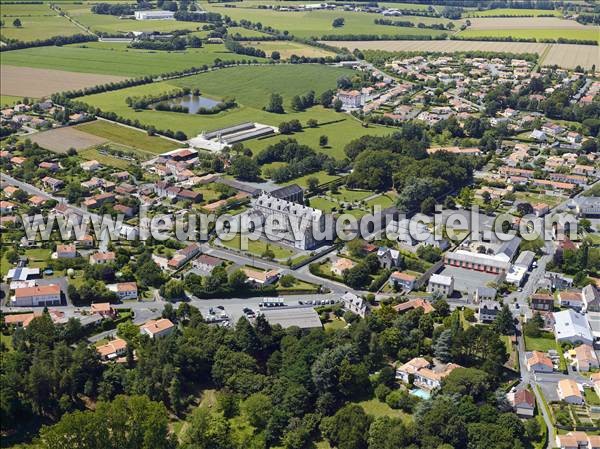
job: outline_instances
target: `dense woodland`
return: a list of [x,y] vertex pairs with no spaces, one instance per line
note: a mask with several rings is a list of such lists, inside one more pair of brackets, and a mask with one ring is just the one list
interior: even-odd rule
[[[512,318],[506,308],[493,326],[463,327],[458,311],[449,315],[448,305],[442,300],[435,303],[436,312],[425,316],[421,309],[400,316],[387,304],[365,320],[355,319],[351,328],[333,331],[272,328],[261,316],[253,326],[243,317],[233,329],[206,325],[197,309],[185,303],[164,309],[163,315],[178,324],[179,330],[171,336],[154,341],[140,335],[137,326],[120,324],[117,333],[130,344],[125,364],[101,364],[94,350],[77,341],[81,331],[75,320],[58,329],[46,314],[14,334],[14,351],[3,351],[1,402],[3,431],[12,432],[16,426],[45,423],[36,447],[47,448],[65,447],[68,441],[79,441],[79,448],[262,448],[278,446],[288,449],[314,447],[314,442],[323,438],[339,449],[417,448],[524,448],[538,432],[535,419],[524,425],[514,414],[505,412],[504,402],[497,399],[496,390],[504,378],[503,364],[508,360],[500,333],[512,333]],[[419,401],[396,384],[390,362],[405,362],[418,354],[458,363],[465,367],[454,371],[431,401]],[[357,401],[374,397],[414,415],[414,422],[367,415]],[[217,408],[196,408],[198,393],[205,388],[217,388]],[[167,431],[167,422],[180,419],[188,421],[179,441]],[[252,431],[239,434],[232,426],[232,419],[246,419]],[[80,411],[95,402],[95,410]]]

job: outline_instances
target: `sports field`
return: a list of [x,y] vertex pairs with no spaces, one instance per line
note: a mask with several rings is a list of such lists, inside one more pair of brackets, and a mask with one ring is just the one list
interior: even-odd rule
[[69,71],[133,77],[148,75],[159,74],[169,71],[182,70],[193,66],[212,65],[215,59],[230,60],[261,59],[238,55],[227,51],[223,45],[213,44],[197,49],[189,49],[179,52],[164,52],[132,49],[128,48],[126,43],[113,43],[92,42],[83,44],[76,44],[59,47],[38,47],[2,53],[2,64],[30,67],[56,69]]
[[99,119],[91,122],[76,126],[77,130],[105,139],[118,144],[152,153],[158,154],[173,150],[180,146],[174,142],[158,136],[148,136],[147,133],[131,128]]
[[[374,25],[374,19],[384,17],[367,13],[334,10],[302,11],[292,12],[245,8],[227,8],[211,5],[206,8],[211,11],[230,16],[234,20],[244,19],[270,26],[281,31],[287,30],[294,36],[307,38],[328,35],[364,34],[393,35],[439,35],[443,32],[436,30],[378,25]],[[434,19],[404,16],[401,20],[412,20],[425,23],[432,20],[436,23],[447,23],[449,19]],[[335,18],[343,18],[345,22],[344,26],[335,28],[331,25]]]
[[16,96],[25,96],[39,98],[58,92],[68,90],[74,90],[90,86],[118,81],[124,78],[115,76],[89,74],[69,72],[58,70],[43,69],[5,65],[4,56],[12,52],[7,52],[2,54],[2,65],[0,65],[0,92],[5,95]]
[[316,47],[292,41],[249,41],[242,44],[260,49],[264,51],[270,57],[273,51],[278,51],[282,59],[287,59],[293,55],[308,57],[320,57],[335,56],[335,53]]

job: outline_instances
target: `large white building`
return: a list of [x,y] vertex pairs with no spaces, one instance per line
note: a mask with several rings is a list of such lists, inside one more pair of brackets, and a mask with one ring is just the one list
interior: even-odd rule
[[576,312],[570,308],[559,312],[553,313],[555,323],[554,328],[555,337],[558,342],[569,342],[575,344],[580,343],[589,344],[589,345],[593,344],[593,335],[587,320],[585,316]]
[[49,285],[25,287],[15,289],[15,293],[11,300],[11,306],[22,307],[53,306],[61,305],[61,289],[59,285],[55,284],[49,284]]
[[[250,213],[255,223],[261,226],[266,237],[273,240],[304,250],[311,249],[319,245],[321,241],[316,240],[312,228],[324,230],[325,217],[322,211],[300,204],[274,197],[267,193],[263,193],[252,201],[252,209]],[[298,231],[295,235],[294,230]]]
[[174,20],[174,12],[170,11],[158,10],[145,10],[141,11],[135,11],[135,20]]

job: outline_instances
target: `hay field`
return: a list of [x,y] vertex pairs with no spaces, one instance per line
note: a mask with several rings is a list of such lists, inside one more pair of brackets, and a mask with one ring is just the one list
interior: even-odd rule
[[521,53],[536,53],[541,56],[549,46],[548,53],[541,62],[544,65],[557,65],[564,68],[572,69],[579,65],[585,68],[591,68],[594,64],[600,68],[600,51],[598,46],[569,44],[554,44],[510,42],[466,41],[457,41],[448,40],[444,41],[347,41],[327,42],[328,44],[347,48],[351,50],[356,48],[360,50],[379,50],[405,52],[434,52],[447,53],[471,51],[487,51]]
[[487,51],[542,54],[549,44],[535,43],[505,42],[466,41],[440,40],[442,41],[338,41],[324,42],[330,45],[341,47],[346,47],[351,50],[357,48],[361,50],[412,51],[417,52],[421,52],[425,51],[447,53],[471,51]]
[[[18,16],[22,23],[22,27],[14,27],[12,23],[16,16],[10,17],[1,17],[5,24],[0,30],[0,34],[6,38],[14,39],[26,42],[58,36],[64,36],[78,34],[84,34],[85,32],[70,22],[67,18],[55,14],[53,15],[40,15]],[[48,13],[53,13],[48,8]]]
[[278,51],[282,59],[287,59],[293,55],[309,57],[320,57],[335,56],[335,53],[319,48],[291,41],[249,41],[242,44],[263,50],[269,57],[273,51]]
[[593,27],[583,25],[573,20],[568,20],[555,17],[515,17],[513,18],[476,18],[470,19],[471,23],[469,30],[488,30],[521,29],[590,29]]
[[105,143],[108,140],[78,130],[72,127],[64,127],[33,134],[30,138],[31,141],[37,143],[43,148],[59,153],[66,153],[70,148],[74,148],[80,150]]
[[480,11],[476,11],[466,12],[462,17],[480,17],[503,16],[514,16],[512,17],[527,16],[552,15],[558,17],[562,16],[562,12],[558,10],[528,9],[506,8],[500,8],[494,9]]
[[24,96],[38,98],[44,97],[56,92],[79,89],[84,87],[113,82],[125,79],[122,77],[107,75],[101,75],[78,73],[55,70],[11,66],[2,64],[0,67],[0,78],[2,81],[0,85],[0,93],[13,96]]
[[[600,41],[600,28],[590,26],[574,28],[547,28],[549,27],[542,28],[525,26],[520,28],[473,29],[469,29],[459,32],[458,37],[473,38],[506,38],[510,37],[515,38],[535,39],[539,40],[544,39],[557,39],[561,38],[575,40],[591,40]],[[533,21],[542,19],[528,19]],[[504,20],[502,19],[491,19],[494,20]]]
[[600,50],[598,46],[593,46],[566,44],[556,44],[552,46],[542,62],[543,65],[557,65],[566,68],[575,68],[578,64],[585,68],[590,69],[594,65],[600,68]]

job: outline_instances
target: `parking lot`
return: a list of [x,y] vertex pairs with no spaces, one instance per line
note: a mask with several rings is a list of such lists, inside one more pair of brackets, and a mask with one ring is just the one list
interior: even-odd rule
[[440,274],[454,277],[454,289],[459,291],[465,294],[474,292],[477,287],[485,286],[490,282],[496,281],[497,275],[456,267],[445,265]]

